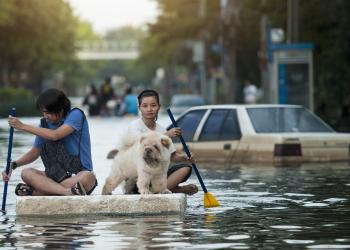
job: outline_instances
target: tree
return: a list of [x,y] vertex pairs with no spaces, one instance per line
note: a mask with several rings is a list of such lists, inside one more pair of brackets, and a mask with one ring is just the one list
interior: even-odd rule
[[141,65],[142,61],[149,71],[154,75],[156,69],[160,67],[165,68],[166,72],[165,86],[163,86],[162,93],[165,97],[165,99],[169,99],[171,93],[173,93],[176,80],[175,73],[178,66],[187,68],[188,74],[193,74],[198,71],[197,66],[192,61],[192,52],[189,53],[189,47],[191,51],[193,43],[199,40],[205,40],[208,47],[211,43],[212,38],[216,38],[207,30],[215,27],[219,5],[217,1],[206,1],[205,8],[199,8],[202,1],[196,0],[191,1],[181,0],[174,1],[164,0],[158,0],[160,12],[156,23],[149,25],[149,36],[143,41],[141,49],[141,55],[139,61]]
[[342,108],[346,108],[350,109],[350,103],[346,103],[350,98],[350,48],[349,44],[350,38],[350,33],[348,28],[350,24],[350,18],[348,14],[350,7],[350,2],[345,0],[338,0],[325,3],[322,1],[313,0],[309,1],[301,1],[301,21],[303,24],[301,34],[302,39],[315,43],[314,57],[315,69],[315,97],[317,112],[330,123],[337,128],[349,129],[349,125],[350,117],[342,117],[341,112]]
[[[248,78],[256,82],[260,79],[258,52],[260,48],[260,25],[262,16],[266,16],[274,27],[287,29],[287,1],[273,0],[229,0],[225,8],[220,8],[220,4],[225,1],[213,0],[195,0],[191,1],[183,0],[158,0],[160,12],[156,23],[149,26],[149,35],[143,44],[140,62],[145,62],[145,66],[150,72],[154,72],[157,67],[165,67],[167,71],[167,83],[171,86],[175,80],[173,72],[177,65],[186,66],[193,71],[197,69],[191,65],[191,53],[184,53],[183,44],[198,39],[204,40],[206,44],[206,55],[207,67],[220,68],[223,64],[226,68],[224,74],[232,88],[222,92],[226,95],[230,95],[240,87],[239,83]],[[350,48],[350,33],[348,28],[350,24],[350,18],[347,12],[350,8],[350,1],[340,0],[325,2],[321,0],[310,0],[308,1],[299,1],[299,11],[297,23],[299,24],[299,42],[310,42],[315,45],[314,54],[314,96],[316,112],[334,126],[339,127],[350,121],[350,117],[344,118],[344,110],[350,110]],[[187,56],[188,60],[178,60],[179,55]],[[231,102],[234,97],[229,97],[224,102]],[[169,86],[167,86],[165,94],[169,92]],[[207,8],[201,9],[204,3]],[[236,94],[237,102],[240,96]],[[213,50],[213,46],[220,49]]]
[[32,89],[35,93],[41,91],[41,86],[43,79],[50,77],[52,73],[64,69],[64,67],[74,60],[75,48],[75,34],[76,20],[69,5],[64,0],[49,0],[45,1],[37,0],[13,0],[11,1],[1,0],[1,7],[6,6],[6,9],[1,9],[0,14],[0,59],[1,79],[0,86],[24,87]]
[[[315,112],[336,128],[348,130],[350,118],[342,116],[342,109],[350,109],[350,74],[349,70],[350,64],[350,49],[349,45],[350,35],[348,28],[350,24],[350,19],[347,13],[350,8],[350,2],[345,0],[338,0],[329,2],[325,2],[321,0],[311,0],[307,1],[299,1],[299,18],[298,23],[300,24],[299,31],[300,42],[310,42],[315,45],[314,54],[314,88]],[[265,2],[261,9],[268,16],[274,27],[281,27],[286,29],[286,1],[270,0]]]

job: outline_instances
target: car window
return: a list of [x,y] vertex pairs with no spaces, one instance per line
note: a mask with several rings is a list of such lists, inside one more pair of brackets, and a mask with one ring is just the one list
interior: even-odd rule
[[[177,121],[177,125],[181,128],[183,137],[186,142],[192,142],[193,140],[194,134],[196,131],[197,127],[206,111],[207,110],[195,110],[187,113],[183,116]],[[176,138],[172,138],[174,143],[180,142],[179,138],[175,137]],[[169,126],[168,130],[173,127],[174,126]]]
[[223,140],[239,140],[241,137],[241,131],[240,129],[236,110],[230,110],[223,125],[221,132],[221,136],[220,139]]
[[267,107],[269,108],[247,108],[248,114],[257,133],[281,133],[310,132],[308,133],[317,132],[334,132],[331,128],[324,123],[320,118],[313,114],[309,111],[303,108]]
[[236,110],[221,109],[219,110],[213,110],[209,116],[203,128],[198,141],[210,141],[231,140],[240,139],[241,134],[237,118]]

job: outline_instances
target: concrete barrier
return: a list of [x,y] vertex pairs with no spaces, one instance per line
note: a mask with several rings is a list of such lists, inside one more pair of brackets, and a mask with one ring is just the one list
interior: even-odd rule
[[169,214],[180,214],[185,212],[187,200],[185,194],[163,194],[141,195],[121,195],[102,195],[80,196],[33,196],[17,197],[16,206],[16,210],[17,216],[43,216],[76,215],[146,215]]

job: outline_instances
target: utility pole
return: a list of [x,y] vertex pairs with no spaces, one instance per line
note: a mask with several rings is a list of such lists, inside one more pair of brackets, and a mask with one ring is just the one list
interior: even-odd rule
[[[206,31],[202,31],[200,35],[200,41],[196,43],[195,47],[197,54],[200,58],[198,60],[199,71],[200,87],[200,92],[202,97],[207,101],[208,101],[207,81],[206,64],[206,55],[205,50],[206,46],[205,41],[205,34],[202,33]],[[198,15],[200,19],[204,19],[206,16],[206,8],[207,8],[206,4],[206,0],[200,0],[199,4]]]
[[287,43],[295,43],[299,41],[299,0],[288,0],[287,11]]
[[224,94],[225,98],[224,103],[236,103],[236,92],[237,70],[237,55],[235,42],[237,34],[237,27],[240,22],[240,18],[241,0],[221,0],[221,17],[222,29],[221,33],[222,49],[222,58],[223,80]]

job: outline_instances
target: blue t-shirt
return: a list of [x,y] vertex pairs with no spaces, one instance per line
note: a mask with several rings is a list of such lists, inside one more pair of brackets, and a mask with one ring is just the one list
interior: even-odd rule
[[137,115],[138,113],[138,100],[136,95],[132,94],[128,94],[127,96],[126,94],[124,101],[126,106],[126,110],[128,114],[133,114]]
[[[83,114],[80,110],[76,109],[72,110],[68,112],[67,116],[63,120],[62,118],[63,123],[73,128],[75,131],[70,134],[62,139],[63,143],[69,154],[74,155],[78,155],[79,151],[79,144],[80,134],[82,130],[80,145],[80,159],[83,166],[85,170],[92,171],[93,169],[91,153],[91,147],[89,131],[88,123],[86,117],[83,122]],[[34,147],[41,148],[46,140],[41,137],[36,136],[34,143]],[[57,129],[59,125],[53,124],[47,121],[48,127],[50,129]],[[84,125],[82,129],[82,124]]]

